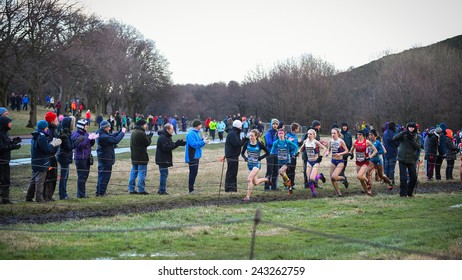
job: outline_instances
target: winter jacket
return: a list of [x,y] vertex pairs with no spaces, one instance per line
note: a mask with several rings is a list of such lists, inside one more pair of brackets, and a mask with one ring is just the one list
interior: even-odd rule
[[455,143],[448,137],[446,137],[446,160],[456,160],[457,154],[457,153],[459,150]]
[[11,150],[16,149],[13,147],[18,145],[14,145],[13,141],[9,138],[8,132],[9,128],[8,127],[8,123],[12,120],[7,117],[0,117],[0,164],[8,164],[11,159]]
[[350,150],[351,150],[353,142],[352,140],[352,136],[350,132],[348,130],[344,131],[342,128],[341,133],[343,135],[343,139],[349,151]]
[[435,157],[437,154],[439,142],[439,137],[435,132],[434,130],[431,130],[427,135],[425,138],[424,142],[424,146],[425,158],[426,159],[428,160],[431,156]]
[[115,164],[115,153],[114,149],[116,148],[118,143],[123,139],[124,133],[121,131],[116,132],[111,134],[107,132],[103,129],[98,129],[99,136],[97,139],[97,149],[98,163],[99,165],[108,166]]
[[407,164],[415,164],[417,159],[417,154],[420,149],[420,136],[414,132],[413,134],[406,130],[399,133],[395,135],[392,139],[394,141],[399,141],[400,143],[398,150],[398,154],[397,157],[398,161]]
[[147,147],[151,144],[152,138],[152,134],[146,136],[145,130],[140,126],[135,126],[135,127],[131,134],[130,142],[131,158],[132,164],[136,165],[138,164],[143,165],[147,165],[149,161],[149,156],[147,151]]
[[54,147],[47,141],[48,134],[41,130],[39,131],[35,131],[32,133],[31,146],[31,163],[33,172],[46,172],[50,164],[50,159],[54,152]]
[[74,152],[74,159],[77,160],[88,159],[90,154],[91,154],[91,147],[95,144],[95,140],[93,138],[92,140],[88,139],[89,135],[85,130],[76,130],[72,135],[72,141],[76,141],[79,137],[84,136],[84,140],[75,147]]
[[229,131],[226,138],[225,147],[225,157],[228,158],[232,158],[236,159],[240,156],[241,152],[241,148],[244,143],[240,138],[240,135],[241,131],[239,128],[233,127]]
[[398,153],[399,142],[395,141],[393,141],[393,137],[395,136],[395,132],[390,129],[386,129],[383,135],[383,144],[387,152],[384,156],[389,159],[390,158],[396,158]]
[[179,146],[185,146],[186,142],[183,140],[178,140],[175,142],[172,141],[172,135],[167,132],[163,128],[163,130],[159,132],[159,137],[157,141],[156,155],[155,160],[157,165],[158,165],[162,168],[167,168],[173,166],[172,151]]
[[74,141],[71,137],[71,126],[74,126],[70,117],[65,117],[62,122],[62,130],[59,136],[62,141],[61,145],[59,146],[58,151],[56,155],[57,161],[61,164],[71,164],[72,160],[73,152],[74,148],[84,140],[83,136],[78,138]]
[[206,145],[205,144],[204,140],[202,139],[200,135],[200,131],[195,129],[191,129],[188,133],[186,137],[185,159],[185,162],[188,163],[193,159],[200,159],[202,155],[202,147]]
[[266,145],[266,147],[270,152],[272,148],[274,142],[278,140],[277,135],[277,130],[270,128],[266,133],[264,137]]

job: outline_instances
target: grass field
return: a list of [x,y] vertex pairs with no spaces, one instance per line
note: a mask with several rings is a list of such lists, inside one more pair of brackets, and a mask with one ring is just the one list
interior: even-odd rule
[[[0,206],[0,221],[10,221],[0,226],[0,259],[212,259],[249,259],[253,219],[258,208],[261,212],[261,223],[257,225],[254,258],[264,260],[293,259],[301,260],[326,259],[332,260],[345,259],[436,259],[441,258],[462,259],[462,191],[458,188],[448,191],[443,186],[460,184],[458,172],[453,172],[457,180],[448,182],[430,182],[419,185],[422,190],[428,188],[436,191],[418,193],[412,200],[398,197],[396,187],[391,193],[380,182],[374,182],[372,198],[362,194],[352,166],[347,169],[347,174],[350,178],[350,188],[342,190],[344,197],[335,197],[333,187],[327,181],[318,192],[319,198],[311,198],[308,191],[301,187],[302,178],[300,159],[296,176],[296,188],[293,196],[288,197],[286,192],[264,192],[262,186],[256,187],[252,195],[253,203],[241,203],[240,199],[245,196],[247,171],[245,164],[241,161],[238,178],[238,193],[224,193],[221,178],[223,164],[218,160],[223,154],[223,144],[206,145],[200,165],[196,186],[198,194],[187,195],[188,166],[184,163],[184,147],[174,151],[174,167],[170,168],[167,188],[169,196],[156,196],[159,178],[158,168],[153,162],[155,151],[149,150],[151,162],[148,166],[147,190],[152,195],[138,196],[127,194],[127,182],[131,164],[129,153],[118,155],[108,190],[108,198],[94,198],[97,165],[92,166],[86,189],[91,198],[39,204],[23,202],[31,173],[30,166],[12,167],[12,199],[17,203],[11,206]],[[67,191],[71,197],[76,197],[76,167],[72,165]],[[321,171],[328,174],[328,159],[322,162]],[[262,169],[260,177],[265,176]],[[21,223],[13,222],[17,218]]]

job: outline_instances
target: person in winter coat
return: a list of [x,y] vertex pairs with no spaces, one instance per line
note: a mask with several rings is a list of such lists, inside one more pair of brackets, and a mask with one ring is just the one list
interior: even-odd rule
[[395,169],[397,158],[399,142],[393,140],[394,135],[395,137],[396,131],[396,124],[393,122],[388,122],[385,126],[385,130],[382,138],[383,142],[386,152],[384,156],[384,175],[391,180],[394,185],[395,179],[394,181],[395,173]]
[[39,203],[48,202],[44,198],[44,184],[47,172],[50,166],[50,156],[54,154],[55,147],[58,147],[62,141],[58,138],[54,138],[49,142],[47,138],[49,130],[49,125],[46,120],[42,120],[37,123],[36,130],[32,133],[31,146],[31,155],[32,177],[26,196],[26,201],[32,202],[35,195],[35,201]]
[[95,139],[99,138],[99,134],[93,133],[89,134],[87,131],[89,124],[86,120],[80,119],[77,123],[77,130],[73,133],[71,138],[74,142],[83,136],[84,140],[76,145],[74,152],[74,156],[75,164],[77,171],[77,198],[89,198],[86,194],[86,182],[88,178],[90,170],[90,166],[92,165],[91,148],[95,143]]
[[[265,177],[270,179],[271,183],[265,181],[264,191],[273,190],[277,190],[278,172],[277,156],[271,154],[266,157],[267,167]],[[271,128],[264,135],[266,147],[270,152],[274,142],[278,140],[277,133],[277,129],[279,125],[279,120],[275,119],[271,119]]]
[[115,162],[115,149],[117,145],[123,138],[125,134],[126,129],[124,128],[117,132],[110,134],[111,124],[107,121],[102,121],[100,125],[100,129],[98,131],[99,136],[97,140],[98,171],[98,177],[96,189],[96,197],[102,197],[106,196],[107,185],[108,185],[112,172],[112,167]]
[[435,170],[435,176],[436,180],[441,180],[441,168],[443,163],[444,157],[445,157],[447,152],[446,138],[446,132],[447,126],[445,123],[441,123],[436,127],[440,127],[442,130],[438,147],[438,153],[436,157]]
[[425,159],[427,163],[426,168],[427,180],[433,180],[433,178],[435,167],[439,142],[440,136],[443,130],[439,127],[435,128],[437,129],[433,129],[426,135],[425,139],[424,144]]
[[245,142],[240,139],[240,135],[242,127],[242,121],[238,120],[233,121],[233,127],[229,131],[226,138],[225,147],[225,156],[227,163],[227,169],[225,181],[225,192],[237,192],[237,178],[239,163],[238,159],[241,153],[241,148]]
[[[417,181],[416,164],[416,159],[417,153],[420,149],[420,137],[417,132],[417,128],[415,122],[411,122],[406,125],[406,130],[400,132],[393,137],[392,141],[399,141],[400,143],[398,150],[398,158],[400,174],[400,197],[414,197],[413,193],[416,186]],[[409,174],[409,181],[406,179]]]
[[193,128],[189,131],[186,137],[185,158],[185,162],[189,164],[189,169],[188,188],[189,194],[195,194],[194,186],[195,182],[198,172],[199,165],[199,161],[202,155],[202,148],[211,141],[206,138],[208,137],[202,138],[200,135],[202,124],[200,120],[196,119],[192,122]]
[[[152,131],[149,135],[146,135],[147,123],[144,119],[139,119],[135,124],[134,130],[132,131],[130,141],[131,158],[132,164],[130,175],[128,182],[128,190],[129,194],[134,194],[147,195],[150,193],[146,192],[145,181],[147,173],[147,167],[149,160],[148,152],[147,151],[147,147],[151,144],[153,133]],[[135,190],[136,180],[138,176],[138,191]]]
[[160,195],[168,195],[166,188],[167,179],[168,175],[168,168],[173,166],[173,160],[172,151],[179,146],[185,146],[186,142],[182,139],[180,139],[174,142],[172,140],[172,136],[174,133],[174,128],[172,124],[166,124],[163,130],[159,131],[159,136],[157,142],[156,156],[155,159],[156,163],[159,167],[160,175],[160,182],[159,189],[157,193]]
[[456,158],[458,150],[459,150],[457,146],[453,140],[454,138],[453,133],[451,129],[446,129],[446,159],[447,163],[446,174],[446,180],[450,180],[454,179],[453,177],[453,173],[454,165]]
[[85,136],[81,136],[74,141],[71,137],[73,129],[75,126],[75,116],[69,116],[63,118],[61,125],[62,129],[61,133],[59,134],[59,138],[62,142],[58,149],[58,151],[56,155],[58,163],[60,164],[60,176],[58,188],[59,196],[59,200],[64,200],[69,199],[67,192],[67,184],[69,173],[69,167],[72,162],[73,151],[75,147],[81,143],[85,138]]
[[5,117],[0,117],[0,196],[2,200],[1,203],[4,204],[12,204],[10,197],[10,169],[11,151],[21,148],[21,137],[16,137],[10,140],[8,133],[12,126],[12,119]]
[[[46,201],[54,201],[53,196],[56,189],[57,182],[58,176],[58,163],[56,158],[56,154],[58,150],[59,145],[54,147],[53,152],[50,156],[50,167],[47,172],[45,180],[44,193],[44,197]],[[48,132],[47,139],[49,143],[54,139],[59,137],[58,128],[59,123],[58,118],[56,114],[52,112],[47,112],[45,116],[45,120],[47,121],[48,125]]]

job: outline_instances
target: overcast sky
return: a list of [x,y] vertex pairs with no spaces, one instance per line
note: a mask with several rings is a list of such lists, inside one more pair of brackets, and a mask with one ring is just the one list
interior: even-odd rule
[[462,0],[303,0],[128,0],[76,0],[86,6],[89,12],[94,13],[105,19],[114,18],[139,30],[145,37],[153,40],[161,54],[169,61],[174,83],[182,84],[191,83],[206,84],[217,82],[242,81],[247,73],[259,66],[270,67],[279,61],[309,53],[332,64],[339,70],[360,66],[381,57],[384,51],[399,52],[417,46],[425,46],[462,34]]

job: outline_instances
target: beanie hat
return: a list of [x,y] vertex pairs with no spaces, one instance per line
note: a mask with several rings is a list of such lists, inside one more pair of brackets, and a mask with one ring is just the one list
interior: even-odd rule
[[51,112],[47,112],[45,116],[45,120],[49,123],[52,123],[57,117],[58,116],[54,113],[50,111]]
[[242,127],[242,122],[238,120],[234,120],[232,126],[236,128],[241,129]]
[[313,127],[313,128],[317,126],[320,126],[321,125],[320,121],[316,120],[315,119],[312,123],[311,127]]
[[85,128],[86,123],[87,125],[87,121],[84,119],[80,119],[79,121],[78,119],[77,125],[77,129],[81,131],[83,131]]
[[347,122],[343,122],[341,125],[343,128],[343,126],[347,126],[348,128],[348,123]]
[[201,121],[197,119],[194,119],[192,122],[192,126],[195,127],[199,127],[197,126],[201,125]]
[[439,134],[442,133],[442,130],[440,126],[437,126],[435,130],[435,132]]
[[416,123],[412,122],[408,122],[410,123],[407,123],[406,128],[412,127],[416,129],[417,128]]
[[142,119],[138,120],[135,124],[137,126],[142,126],[146,124],[147,123],[146,120]]
[[69,117],[64,117],[62,121],[62,125],[61,123],[63,129],[67,129],[70,130],[71,128],[71,118]]
[[278,129],[284,128],[282,127],[285,126],[285,123],[282,121],[280,121],[278,127]]
[[61,122],[62,122],[64,118],[64,116],[63,115],[59,115],[58,119],[60,123]]
[[105,120],[103,120],[100,124],[100,129],[105,129],[103,128],[109,127],[111,126],[109,122]]
[[0,116],[4,113],[8,111],[5,107],[0,107]]
[[275,119],[275,118],[271,120],[271,124],[274,124],[275,123],[279,125],[279,123],[278,119]]
[[44,120],[40,120],[37,124],[37,130],[42,131],[46,128],[48,127],[48,122]]
[[454,138],[453,133],[451,129],[446,129],[446,137],[450,138],[452,140]]

